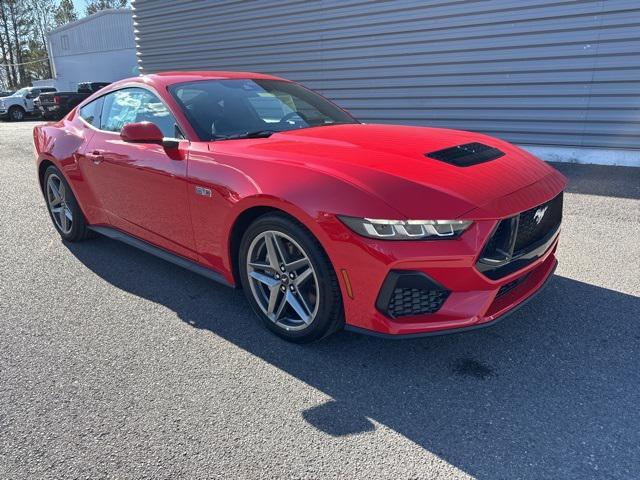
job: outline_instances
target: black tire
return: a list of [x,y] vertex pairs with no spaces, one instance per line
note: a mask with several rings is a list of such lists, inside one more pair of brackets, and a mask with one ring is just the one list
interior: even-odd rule
[[[238,261],[241,283],[248,301],[255,312],[262,320],[267,328],[283,339],[296,343],[305,343],[317,340],[329,335],[341,329],[344,324],[344,314],[341,293],[334,269],[319,242],[302,224],[283,214],[269,213],[258,218],[250,225],[244,234],[241,242]],[[280,232],[290,237],[302,247],[316,273],[319,289],[318,296],[319,302],[316,315],[309,324],[301,330],[290,331],[275,323],[264,313],[253,294],[250,284],[247,260],[251,243],[257,236],[268,231]]]
[[18,106],[13,105],[15,106],[10,107],[8,114],[8,119],[11,121],[20,121],[24,119],[25,117],[25,110]]
[[[66,179],[57,167],[51,165],[46,169],[43,180],[43,191],[49,214],[54,226],[62,238],[67,241],[72,242],[82,241],[95,235],[88,227],[86,220],[70,187]],[[73,220],[71,223],[70,231],[66,232],[61,229],[54,217],[48,197],[47,187],[49,180],[54,174],[64,184],[65,194],[65,203],[71,212]]]

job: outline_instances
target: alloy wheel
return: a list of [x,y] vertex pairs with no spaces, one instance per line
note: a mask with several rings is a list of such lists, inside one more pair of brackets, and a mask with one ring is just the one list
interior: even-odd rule
[[270,230],[261,233],[253,239],[248,249],[247,262],[247,271],[252,294],[255,300],[263,312],[272,322],[288,331],[302,330],[312,323],[317,314],[319,305],[319,285],[316,273],[308,256],[300,245],[291,237],[281,232]]
[[24,116],[23,112],[20,108],[16,108],[12,110],[11,113],[12,120],[16,121],[20,121],[22,120]]
[[68,235],[71,231],[73,223],[73,214],[71,208],[68,203],[66,188],[64,183],[59,176],[55,174],[51,174],[48,178],[46,188],[47,200],[50,211],[56,225],[63,234]]

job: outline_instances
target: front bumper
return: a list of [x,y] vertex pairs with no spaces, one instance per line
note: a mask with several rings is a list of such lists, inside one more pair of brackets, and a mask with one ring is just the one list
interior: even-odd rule
[[513,304],[512,308],[509,309],[489,320],[464,327],[433,331],[427,331],[420,333],[398,334],[393,334],[383,333],[362,328],[347,324],[344,329],[353,332],[390,339],[407,339],[466,332],[492,326],[499,322],[525,305],[537,295],[546,286],[557,266],[557,261],[554,257],[554,263],[551,271],[547,274],[546,278],[540,286],[536,289],[532,290],[531,294],[525,297],[520,301]]
[[[549,279],[557,264],[555,254],[561,229],[556,229],[544,240],[544,244],[526,264],[494,280],[478,269],[478,262],[484,247],[500,219],[477,220],[459,239],[428,241],[381,241],[366,239],[354,234],[337,220],[328,229],[335,246],[329,253],[342,286],[347,329],[387,336],[418,336],[468,330],[490,325],[531,298]],[[425,313],[396,316],[386,308],[389,296],[383,301],[390,277],[400,272],[424,275],[431,283],[430,296],[425,299],[412,297],[408,302],[417,302],[427,312],[430,305],[436,305],[432,313]],[[447,294],[435,294],[440,290]]]
[[0,109],[0,118],[4,118],[8,117],[8,110],[6,109]]

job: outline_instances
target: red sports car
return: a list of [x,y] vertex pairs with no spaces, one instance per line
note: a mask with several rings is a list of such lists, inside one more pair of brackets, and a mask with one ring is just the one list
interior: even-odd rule
[[317,339],[343,328],[387,336],[415,336],[465,330],[489,325],[533,296],[555,269],[565,178],[550,166],[509,143],[476,133],[421,127],[363,124],[332,102],[296,83],[268,75],[224,72],[176,72],[143,76],[120,81],[92,95],[59,122],[35,127],[34,136],[39,182],[56,229],[65,241],[81,241],[96,232],[128,243],[230,286],[241,286],[255,312],[273,332],[291,341],[304,342]]

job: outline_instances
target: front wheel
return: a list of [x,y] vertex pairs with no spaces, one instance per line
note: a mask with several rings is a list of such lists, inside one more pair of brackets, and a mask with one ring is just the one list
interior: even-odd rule
[[14,106],[9,109],[8,115],[10,120],[13,121],[19,121],[23,120],[25,116],[25,112],[21,107],[17,106]]
[[247,230],[242,240],[239,259],[241,282],[246,295],[252,307],[268,328],[281,337],[296,343],[304,343],[319,339],[339,329],[343,323],[343,306],[337,278],[328,258],[317,240],[299,223],[281,214],[267,214],[257,219]]

